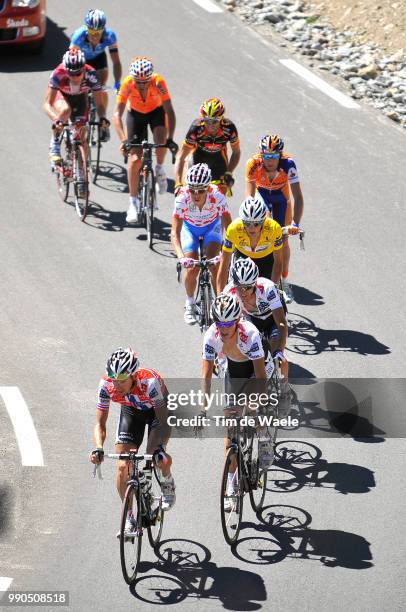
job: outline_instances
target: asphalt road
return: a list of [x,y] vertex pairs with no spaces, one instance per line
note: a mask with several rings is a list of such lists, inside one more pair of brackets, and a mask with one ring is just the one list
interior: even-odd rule
[[[0,386],[18,386],[30,410],[43,448],[45,467],[22,467],[16,440],[4,403],[0,402],[0,576],[13,578],[11,590],[49,589],[70,591],[71,610],[149,610],[164,604],[175,609],[267,610],[282,607],[289,610],[397,610],[405,607],[404,576],[404,441],[392,438],[375,444],[344,438],[309,440],[322,454],[306,473],[275,466],[262,524],[246,509],[240,544],[232,552],[222,539],[217,500],[222,456],[222,441],[175,439],[171,444],[177,483],[177,505],[167,516],[160,562],[145,544],[141,579],[131,594],[121,578],[116,533],[120,508],[114,485],[113,465],[104,465],[104,481],[93,480],[87,458],[91,442],[97,384],[107,356],[116,346],[133,344],[145,365],[156,368],[168,379],[198,376],[201,345],[200,333],[182,323],[183,291],[176,283],[175,265],[168,240],[173,196],[160,196],[159,231],[152,254],[147,248],[144,231],[124,224],[127,201],[124,170],[115,135],[103,151],[103,175],[91,194],[92,212],[82,225],[71,206],[60,202],[48,164],[49,123],[41,108],[49,74],[67,46],[67,36],[78,26],[87,7],[85,2],[48,2],[49,38],[43,57],[0,56],[0,97],[3,117],[0,147],[2,237],[0,244],[2,287],[0,294]],[[243,163],[256,149],[258,139],[266,130],[279,131],[298,166],[305,200],[306,252],[301,254],[292,240],[291,279],[298,297],[292,309],[307,326],[288,341],[294,377],[400,378],[404,375],[405,359],[402,307],[406,300],[403,269],[405,200],[404,162],[405,142],[402,131],[369,108],[348,111],[278,63],[287,56],[276,44],[269,46],[228,13],[210,14],[190,0],[132,2],[121,0],[119,12],[106,1],[99,2],[118,36],[124,66],[135,54],[149,54],[170,88],[178,122],[175,138],[179,143],[203,98],[218,94],[240,131],[242,153],[232,205],[234,215],[243,197]],[[279,516],[297,516],[294,531],[266,526],[270,511]],[[113,406],[108,424],[108,442],[113,445],[117,410]]]

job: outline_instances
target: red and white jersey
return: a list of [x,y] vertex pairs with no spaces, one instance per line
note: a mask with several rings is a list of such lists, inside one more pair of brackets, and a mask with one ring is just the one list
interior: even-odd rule
[[232,282],[228,283],[223,290],[223,293],[227,293],[236,296],[240,303],[243,312],[247,314],[261,319],[265,319],[271,316],[273,310],[283,307],[280,299],[279,292],[275,284],[270,280],[260,276],[257,280],[255,287],[256,309],[252,311],[248,311],[244,306],[242,301]]
[[[245,356],[247,361],[259,359],[264,357],[264,352],[259,331],[250,321],[240,320],[237,325],[237,346],[240,352]],[[217,355],[222,356],[223,344],[220,334],[214,322],[205,333],[203,343],[203,359],[213,361]]]
[[193,202],[191,198],[190,192],[188,187],[182,187],[175,200],[173,216],[194,227],[200,227],[209,225],[226,213],[230,213],[226,198],[216,185],[210,185],[207,192],[206,201],[201,210]]
[[134,382],[132,389],[127,395],[123,395],[117,392],[111,379],[104,375],[99,384],[97,409],[108,412],[111,400],[123,406],[133,407],[136,410],[149,410],[166,402],[167,391],[163,380],[156,370],[146,368],[137,369],[132,377]]
[[84,70],[84,75],[80,83],[76,85],[71,79],[68,73],[61,62],[50,75],[49,85],[52,89],[56,89],[67,95],[77,95],[86,93],[90,90],[95,91],[100,91],[102,87],[95,70],[89,65],[85,63]]

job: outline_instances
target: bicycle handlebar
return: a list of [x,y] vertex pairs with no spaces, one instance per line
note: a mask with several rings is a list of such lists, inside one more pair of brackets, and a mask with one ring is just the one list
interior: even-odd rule
[[[220,256],[218,255],[213,258],[201,260],[197,260],[193,259],[193,267],[200,267],[198,268],[210,267],[216,265],[220,260]],[[181,263],[178,261],[176,265],[177,273],[177,279],[180,284],[180,282],[181,272],[183,267]]]
[[[124,163],[126,164],[128,160],[128,154],[131,149],[135,147],[140,147],[144,150],[148,150],[152,151],[154,149],[169,148],[167,144],[158,144],[150,143],[144,140],[143,142],[137,141],[126,141],[124,144]],[[174,164],[176,159],[176,153],[171,150],[172,156],[172,164]]]
[[295,237],[293,236],[299,235],[300,243],[300,250],[305,250],[304,241],[305,232],[302,228],[298,228],[299,232],[296,234],[290,234],[289,231],[289,226],[286,226],[282,227],[282,233],[285,237],[286,235]]
[[[153,454],[139,454],[131,451],[127,453],[105,453],[104,457],[120,460],[125,460],[127,459],[131,461],[143,461],[141,460],[149,461],[153,461]],[[98,479],[102,480],[103,479],[101,467],[101,463],[94,465],[93,472],[93,477],[98,476]]]

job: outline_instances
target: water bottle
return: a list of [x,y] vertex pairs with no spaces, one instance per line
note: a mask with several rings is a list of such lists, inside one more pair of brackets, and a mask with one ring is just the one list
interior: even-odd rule
[[150,491],[152,485],[151,478],[151,472],[147,472],[143,471],[139,473],[139,482],[140,486],[144,493],[146,493]]

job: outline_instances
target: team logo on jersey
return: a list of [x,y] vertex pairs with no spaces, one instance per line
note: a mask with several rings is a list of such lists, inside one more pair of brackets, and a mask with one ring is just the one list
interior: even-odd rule
[[231,248],[232,246],[232,242],[227,239],[224,239],[223,246],[227,248]]
[[268,309],[268,303],[263,301],[261,301],[258,303],[258,307],[259,311],[263,311],[267,309]]
[[211,345],[205,344],[204,352],[207,354],[211,355],[215,353],[215,351],[213,347]]
[[153,388],[149,391],[149,395],[150,399],[151,399],[155,398],[158,394],[158,390],[155,388]]
[[268,299],[269,300],[273,300],[276,296],[275,292],[276,291],[272,290],[270,292],[269,290],[268,297],[267,295]]

